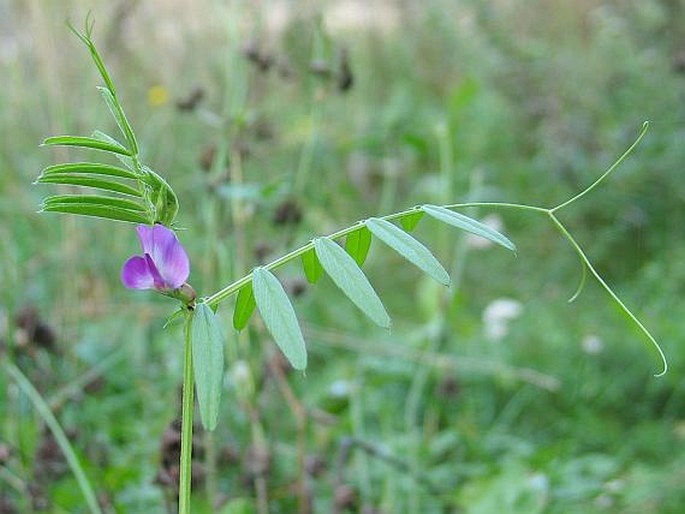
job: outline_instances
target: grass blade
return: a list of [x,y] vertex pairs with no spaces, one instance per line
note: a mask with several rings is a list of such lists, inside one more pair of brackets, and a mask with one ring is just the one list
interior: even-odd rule
[[210,307],[203,303],[198,303],[194,311],[191,323],[192,358],[197,396],[202,424],[205,429],[211,431],[215,429],[217,425],[223,384],[224,358],[224,341],[218,319]]
[[17,367],[6,361],[5,366],[8,373],[31,401],[41,417],[52,433],[60,449],[64,455],[90,510],[94,514],[103,514],[97,501],[96,496],[89,482],[74,450],[58,421],[40,394],[34,387],[28,379]]
[[516,253],[516,248],[513,242],[501,233],[482,223],[469,217],[440,206],[427,205],[420,207],[425,213],[434,218],[445,223],[473,234],[487,239]]
[[256,304],[267,328],[284,355],[295,369],[304,370],[307,364],[307,354],[304,339],[296,317],[294,309],[288,297],[278,279],[269,271],[265,268],[259,267],[252,272],[252,283]]
[[450,278],[448,273],[440,263],[426,247],[414,238],[390,222],[382,219],[371,218],[366,221],[366,225],[372,234],[396,251],[410,262],[440,283],[446,286],[450,285]]
[[326,238],[318,238],[314,240],[316,254],[324,269],[333,281],[350,300],[375,323],[384,328],[390,328],[390,319],[380,299],[353,257],[352,257],[336,243]]

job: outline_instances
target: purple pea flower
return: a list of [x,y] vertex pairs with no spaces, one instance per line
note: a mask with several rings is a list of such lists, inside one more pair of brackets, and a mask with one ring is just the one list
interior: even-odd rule
[[176,291],[184,285],[190,273],[190,263],[187,253],[177,238],[174,232],[160,224],[154,226],[138,225],[136,229],[143,251],[143,255],[137,255],[128,259],[121,270],[121,280],[126,288],[137,289],[154,289],[162,293],[184,300],[186,295]]

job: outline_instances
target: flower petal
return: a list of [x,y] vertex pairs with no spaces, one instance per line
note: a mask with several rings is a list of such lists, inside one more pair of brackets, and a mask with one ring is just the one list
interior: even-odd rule
[[173,289],[180,287],[189,277],[190,267],[188,255],[176,236],[174,232],[160,224],[152,226],[138,225],[137,231],[144,253],[149,254],[163,280],[166,287]]
[[149,268],[147,260],[141,256],[134,256],[128,259],[122,268],[121,275],[121,280],[125,287],[133,289],[150,289],[154,288],[154,276]]
[[164,280],[161,276],[155,264],[150,255],[146,253],[144,256],[149,270],[153,278],[154,284],[154,288],[159,290],[163,290],[167,288],[167,285]]

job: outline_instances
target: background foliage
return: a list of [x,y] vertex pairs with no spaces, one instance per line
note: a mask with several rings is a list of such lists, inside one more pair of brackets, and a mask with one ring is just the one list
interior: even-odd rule
[[[372,325],[325,279],[311,288],[296,265],[277,273],[296,300],[311,358],[306,376],[290,370],[275,351],[257,315],[238,338],[230,328],[230,308],[219,308],[229,336],[226,390],[217,433],[197,434],[195,511],[201,512],[348,512],[681,512],[683,505],[685,413],[682,337],[685,244],[677,235],[683,220],[685,13],[681,2],[670,0],[615,1],[377,2],[233,2],[31,2],[0,2],[0,213],[0,326],[4,360],[15,363],[32,380],[67,431],[106,512],[166,512],[173,506],[182,350],[179,327],[162,328],[170,308],[168,301],[121,288],[118,269],[138,245],[130,226],[35,213],[47,186],[30,186],[43,166],[73,160],[70,149],[37,149],[45,135],[114,129],[96,90],[97,75],[80,43],[68,32],[64,20],[81,21],[90,8],[96,20],[95,35],[139,139],[143,158],[170,181],[181,198],[180,237],[192,256],[192,285],[203,295],[318,234],[420,203],[495,200],[553,206],[593,180],[634,138],[645,118],[654,123],[645,141],[607,185],[563,214],[599,269],[662,341],[672,372],[655,381],[654,364],[635,333],[594,284],[573,304],[566,304],[580,276],[576,258],[548,223],[522,213],[498,213],[496,220],[517,244],[518,258],[425,220],[416,229],[452,274],[454,285],[447,292],[375,242],[365,267],[394,320],[390,334]],[[83,502],[58,448],[27,400],[3,372],[0,408],[0,512],[83,512]]]

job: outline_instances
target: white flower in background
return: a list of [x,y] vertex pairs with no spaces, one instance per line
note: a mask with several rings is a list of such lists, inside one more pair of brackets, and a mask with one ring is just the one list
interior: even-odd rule
[[596,355],[600,354],[603,350],[604,343],[598,336],[590,334],[585,336],[582,340],[581,343],[582,350],[589,355]]
[[519,301],[509,298],[499,298],[490,303],[483,311],[482,318],[485,333],[487,338],[494,341],[501,340],[508,332],[508,326],[510,321],[519,317],[523,310],[523,306]]
[[349,381],[340,379],[335,381],[331,384],[329,388],[329,392],[332,396],[339,397],[348,397],[354,389],[354,384]]
[[[468,247],[474,249],[484,249],[493,246],[495,243],[485,238],[470,233],[466,235],[466,242]],[[490,214],[481,219],[480,222],[493,229],[501,233],[504,233],[504,225],[500,216],[496,214]]]

